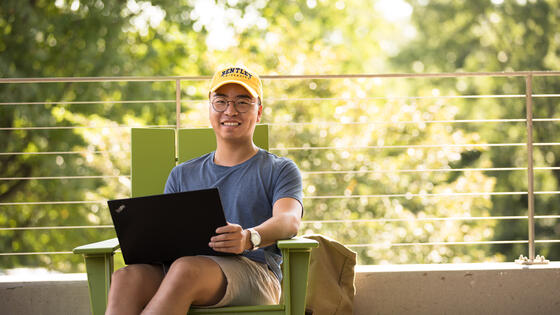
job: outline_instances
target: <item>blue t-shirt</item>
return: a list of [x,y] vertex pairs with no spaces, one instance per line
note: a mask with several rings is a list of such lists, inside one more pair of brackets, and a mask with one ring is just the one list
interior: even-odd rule
[[[256,226],[271,218],[273,205],[277,200],[287,197],[296,199],[302,204],[302,179],[299,170],[293,161],[286,158],[279,157],[260,148],[256,155],[243,163],[230,167],[214,164],[214,152],[202,156],[177,165],[170,173],[165,188],[165,193],[170,193],[211,188],[217,187],[220,192],[226,220],[231,223],[239,224],[245,229]],[[281,253],[276,244],[253,251],[247,251],[242,254],[248,258],[262,263],[266,263],[279,279],[282,279],[280,265],[282,261]]]

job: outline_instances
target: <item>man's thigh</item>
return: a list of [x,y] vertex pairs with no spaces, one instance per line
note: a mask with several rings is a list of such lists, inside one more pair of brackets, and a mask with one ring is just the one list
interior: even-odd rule
[[242,256],[201,256],[207,257],[215,261],[220,267],[227,280],[227,285],[225,295],[218,303],[211,305],[211,307],[216,307],[240,305],[255,305],[278,304],[281,291],[280,284],[273,272],[269,270],[266,264],[259,263]]
[[162,287],[165,291],[166,286],[175,290],[179,290],[192,297],[192,304],[197,305],[211,305],[216,303],[222,299],[226,291],[227,281],[219,265],[214,261],[206,257],[196,256],[190,256],[186,257],[182,257],[173,262],[166,274],[162,283]]

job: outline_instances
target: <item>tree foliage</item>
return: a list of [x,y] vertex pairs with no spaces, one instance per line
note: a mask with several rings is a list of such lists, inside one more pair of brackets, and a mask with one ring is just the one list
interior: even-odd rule
[[[559,66],[560,41],[556,33],[560,16],[560,7],[557,1],[472,1],[464,2],[442,1],[410,1],[414,9],[412,20],[418,32],[417,38],[392,59],[393,66],[401,71],[455,72],[558,70]],[[481,94],[525,94],[526,84],[524,78],[513,79],[485,78],[440,82],[439,87],[447,93],[472,95]],[[525,99],[495,100],[464,101],[461,105],[460,119],[524,119],[526,115]],[[525,142],[527,135],[524,123],[504,123],[497,125],[489,123],[484,126],[477,125],[468,128],[477,129],[487,142]],[[483,165],[483,161],[489,160],[494,167],[527,167],[527,150],[523,147],[502,147],[480,154],[474,165]],[[492,216],[527,215],[527,195],[515,197],[492,197]],[[487,176],[495,177],[497,191],[527,191],[527,172],[486,172]],[[495,240],[527,240],[527,224],[526,220],[512,221],[500,221],[495,230]],[[536,167],[558,167],[560,150],[557,145],[535,146],[534,158]],[[535,191],[559,191],[560,172],[556,170],[535,170]],[[534,122],[535,131],[533,139],[535,143],[557,143],[560,129],[557,122]],[[533,118],[558,118],[558,98],[534,98]],[[553,194],[540,194],[535,197],[535,214],[540,215],[557,215],[558,197]],[[533,94],[555,94],[560,88],[558,77],[533,77]],[[546,239],[557,238],[560,228],[557,219],[536,220],[536,239]],[[525,246],[498,245],[490,251],[504,253],[511,259],[527,250]],[[536,252],[556,260],[560,254],[560,247],[548,245],[537,246]]]

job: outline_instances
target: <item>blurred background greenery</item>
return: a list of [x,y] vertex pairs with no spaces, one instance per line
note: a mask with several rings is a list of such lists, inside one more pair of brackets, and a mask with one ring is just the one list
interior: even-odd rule
[[[507,216],[527,216],[527,194],[435,196],[452,192],[518,192],[527,190],[527,172],[523,170],[496,171],[486,168],[525,168],[528,160],[525,146],[442,146],[448,144],[525,143],[525,98],[443,98],[438,96],[471,95],[525,95],[525,80],[521,77],[460,77],[456,78],[353,78],[264,80],[264,123],[270,124],[272,153],[288,156],[298,164],[304,175],[305,215],[301,233],[319,233],[333,237],[358,252],[360,264],[510,261],[527,251],[527,244],[405,245],[410,243],[471,242],[527,240],[527,220],[425,220],[431,218]],[[0,6],[0,76],[6,78],[126,76],[208,76],[221,65],[242,63],[262,75],[414,73],[558,70],[560,66],[559,2],[552,0],[397,1],[338,0],[245,1],[160,0],[156,1],[58,0],[3,0]],[[79,245],[115,236],[112,228],[47,229],[21,230],[16,228],[35,227],[111,225],[104,200],[129,196],[129,126],[175,125],[175,82],[125,82],[0,84],[0,229],[0,252],[66,252]],[[0,269],[19,267],[41,267],[66,272],[83,270],[81,258],[71,254],[0,255]],[[181,127],[207,126],[207,81],[183,80]],[[560,146],[535,146],[535,167],[560,167]],[[554,169],[535,170],[535,191],[559,191],[560,172]],[[559,122],[537,121],[533,141],[540,143],[558,143]],[[559,118],[558,98],[534,98],[534,118]],[[536,215],[554,215],[560,212],[558,194],[536,194]],[[560,225],[555,218],[536,220],[536,239],[559,239]],[[559,77],[534,77],[534,94],[555,94],[560,90]],[[537,245],[537,253],[555,260],[560,259],[560,248],[555,242]],[[458,123],[451,120],[518,119],[505,122]],[[8,154],[15,152],[80,152],[71,154]],[[418,147],[379,149],[383,146],[414,145]],[[59,129],[25,129],[26,127],[55,127]],[[86,201],[58,204],[48,201]],[[62,176],[90,176],[77,179]]]

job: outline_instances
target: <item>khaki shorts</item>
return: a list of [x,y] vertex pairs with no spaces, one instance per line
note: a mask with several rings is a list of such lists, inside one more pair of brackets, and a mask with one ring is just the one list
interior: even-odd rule
[[201,256],[212,259],[219,265],[227,280],[227,286],[225,295],[217,304],[210,306],[204,306],[204,308],[210,308],[226,306],[251,305],[263,305],[278,304],[280,299],[281,287],[279,281],[273,272],[265,264],[253,261],[243,256]]

